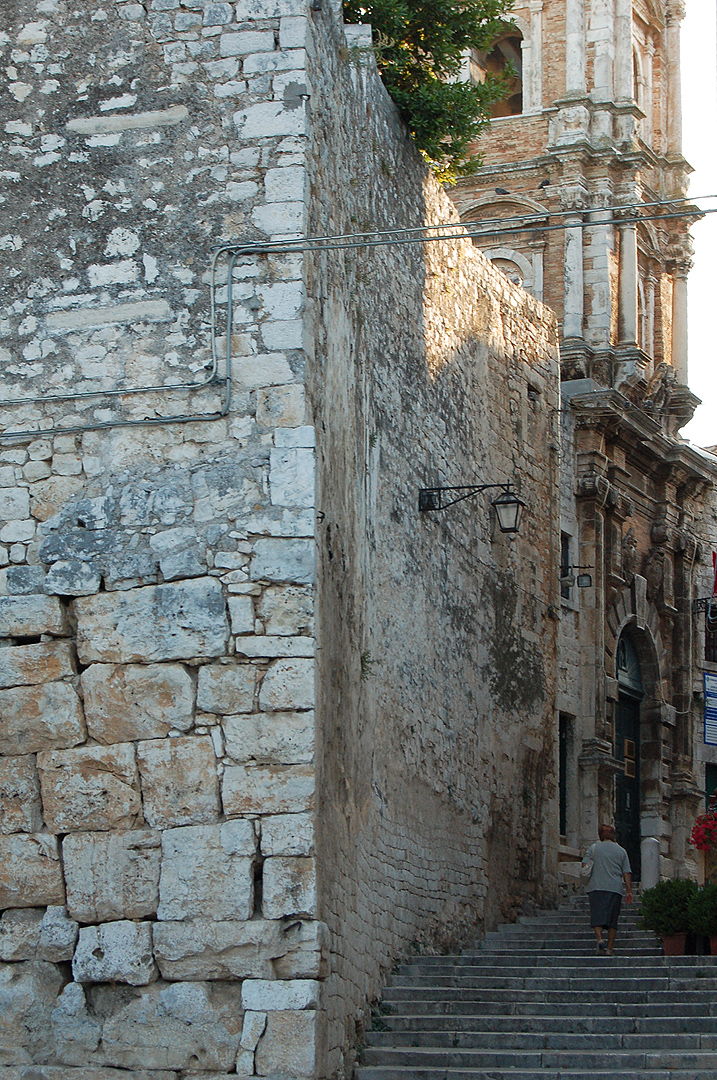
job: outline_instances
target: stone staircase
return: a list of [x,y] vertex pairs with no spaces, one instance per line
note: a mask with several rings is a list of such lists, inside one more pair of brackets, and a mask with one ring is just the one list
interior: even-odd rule
[[401,966],[385,991],[355,1074],[356,1080],[619,1080],[634,1076],[644,1080],[706,1080],[717,1075],[717,956],[664,957],[654,935],[638,928],[636,911],[624,907],[613,958],[595,955],[595,938],[589,927],[587,900],[583,895],[564,908],[523,919],[488,935],[480,951],[441,957],[421,957]]

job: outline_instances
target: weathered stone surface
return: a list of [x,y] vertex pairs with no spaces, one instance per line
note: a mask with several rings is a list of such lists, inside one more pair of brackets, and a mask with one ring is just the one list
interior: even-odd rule
[[32,485],[30,503],[30,513],[36,520],[45,521],[54,516],[67,502],[74,495],[82,489],[85,481],[76,476],[53,476]]
[[65,892],[57,842],[54,836],[43,834],[27,835],[21,834],[0,837],[0,908],[23,908],[62,904],[65,900]]
[[280,856],[267,858],[263,867],[263,889],[262,908],[265,918],[276,919],[291,915],[314,915],[316,910],[316,880],[314,858]]
[[226,752],[231,758],[240,763],[250,762],[284,764],[310,763],[314,756],[314,711],[296,713],[257,713],[246,716],[227,716],[222,725],[226,741]]
[[133,744],[125,743],[108,746],[88,746],[73,750],[47,751],[38,755],[38,764],[45,820],[49,831],[59,833],[92,830],[131,829],[143,823],[140,789]]
[[100,571],[93,564],[77,559],[65,559],[54,562],[50,568],[44,580],[44,591],[49,594],[72,596],[84,596],[93,594],[99,590],[101,579]]
[[296,1078],[312,1078],[316,1076],[319,1013],[315,1011],[274,1011],[268,1013],[266,1029],[255,1052],[255,1068],[257,1076]]
[[103,593],[78,599],[75,604],[78,622],[78,654],[83,664],[98,661],[113,663],[130,662],[146,662],[221,655],[225,653],[229,629],[221,585],[216,579],[207,577],[179,583],[145,587],[124,592]]
[[52,1056],[50,1028],[50,1015],[63,982],[62,974],[54,965],[38,962],[0,964],[0,1058],[4,1065],[31,1065],[48,1061]]
[[316,644],[313,638],[305,635],[301,636],[268,636],[256,634],[246,634],[235,639],[235,652],[238,656],[267,659],[281,657],[314,657],[316,650]]
[[6,910],[0,920],[0,960],[11,962],[31,960],[58,962],[71,960],[78,935],[78,924],[70,919],[64,906],[49,906],[44,912],[38,908]]
[[43,592],[45,573],[44,568],[40,566],[21,565],[7,567],[6,576],[7,594],[12,595],[25,595]]
[[218,825],[191,826],[169,830],[162,834],[162,859],[160,883],[160,902],[157,913],[160,920],[180,920],[210,916],[215,920],[235,919],[244,920],[250,918],[253,910],[253,860],[256,844],[252,822],[233,821]]
[[162,975],[165,979],[180,980],[322,977],[328,953],[328,932],[323,924],[309,921],[276,922],[258,919],[248,921],[216,922],[205,917],[188,922],[156,922],[153,927],[154,952]]
[[137,759],[141,780],[144,815],[149,825],[158,828],[170,828],[178,826],[210,823],[217,820],[220,810],[219,789],[216,758],[211,738],[207,736],[190,736],[141,742],[137,746]]
[[[87,1071],[93,1080],[95,1072],[102,1074],[111,1071],[93,1067],[93,1063],[102,1061],[101,1051],[97,1053],[101,1043],[102,1031],[102,1023],[89,1014],[84,991],[80,984],[72,982],[65,986],[51,1014],[51,1020],[55,1050],[57,1060],[67,1066],[78,1066],[77,1079]],[[67,1080],[75,1080],[75,1070],[62,1069],[61,1073],[70,1074]]]
[[271,665],[262,683],[259,698],[260,709],[264,711],[275,711],[314,708],[314,661],[310,659],[280,659]]
[[252,1051],[256,1049],[258,1043],[266,1028],[267,1014],[262,1012],[245,1012],[244,1021],[240,1043],[242,1049]]
[[232,634],[252,634],[255,628],[253,602],[251,596],[230,596],[228,599],[228,605]]
[[[86,1050],[79,1055],[77,1067],[61,1065],[35,1065],[27,1067],[0,1066],[0,1080],[128,1080],[128,1074],[126,1070],[91,1065],[87,1065],[88,1056]],[[60,1035],[60,1031],[67,1033],[67,1020],[72,1018],[58,1006],[52,1013],[53,1026],[56,1032],[56,1042],[60,1041],[60,1047],[63,1052],[68,1051],[68,1040]],[[177,1080],[175,1072],[163,1070],[133,1070],[130,1075],[132,1080]],[[79,984],[70,983],[58,1000],[63,1004],[68,990],[71,986],[81,991]],[[204,1080],[226,1080],[221,1075],[215,1073],[207,1076]],[[62,1055],[56,1050],[58,1058]]]
[[146,985],[155,980],[158,973],[152,957],[152,924],[148,922],[115,921],[99,926],[82,927],[72,965],[74,979],[80,983],[113,982],[127,983],[134,986]]
[[54,905],[47,907],[41,923],[38,951],[38,959],[55,962],[59,962],[71,960],[78,937],[78,925],[69,915],[65,906]]
[[9,909],[4,912],[0,921],[0,959],[4,962],[16,962],[36,959],[39,943],[43,912],[38,907],[28,909]]
[[67,634],[67,626],[65,613],[58,598],[41,595],[27,596],[0,596],[0,637],[23,637],[34,636],[46,633],[61,636]]
[[256,680],[256,669],[252,664],[234,663],[205,665],[199,668],[197,690],[197,707],[208,713],[229,714],[248,713],[253,709]]
[[161,840],[159,834],[147,829],[118,833],[86,833],[67,836],[63,842],[63,858],[67,888],[67,905],[71,916],[83,923],[97,922],[116,919],[142,919],[155,913],[158,905],[161,850]]
[[90,993],[96,1014],[105,1015],[102,1031],[102,1044],[106,1064],[132,1069],[141,1068],[184,1069],[215,1071],[232,1070],[238,1051],[243,1019],[239,986],[232,984],[190,983],[156,983],[130,998],[119,988],[98,988]]
[[309,765],[281,766],[236,766],[226,767],[223,778],[222,797],[225,813],[230,816],[238,816],[248,814],[275,814],[298,813],[314,809],[314,768]]
[[308,1010],[318,1007],[320,985],[318,981],[310,980],[273,981],[246,979],[242,985],[242,1002],[244,1009],[254,1011],[265,1011],[269,1012],[289,1010],[293,1011]]
[[0,689],[23,685],[33,685],[57,680],[65,676],[72,676],[74,672],[71,647],[66,641],[54,641],[15,647],[0,648]]
[[296,586],[266,588],[258,606],[258,616],[264,623],[266,635],[284,635],[313,634],[314,623],[313,610],[313,593],[309,590]]
[[0,691],[0,754],[21,755],[43,750],[72,747],[84,741],[86,734],[80,699],[72,686],[64,682],[52,682],[41,685],[17,687]]
[[182,665],[170,663],[153,665],[115,665],[93,664],[82,673],[85,717],[89,736],[105,744],[136,739],[163,738],[171,729],[188,730],[193,721],[194,687],[191,676]]
[[314,817],[310,814],[295,813],[266,817],[262,819],[261,841],[261,851],[264,856],[306,856],[313,853],[314,843]]
[[29,833],[39,831],[42,826],[42,810],[35,755],[24,755],[0,759],[0,832],[6,834],[22,832]]
[[314,581],[316,549],[313,539],[266,538],[255,541],[255,554],[251,564],[251,580],[266,580],[274,582],[290,582],[300,584],[310,584]]

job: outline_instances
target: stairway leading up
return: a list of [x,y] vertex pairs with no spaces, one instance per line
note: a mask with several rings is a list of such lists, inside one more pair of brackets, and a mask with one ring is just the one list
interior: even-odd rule
[[384,992],[356,1072],[357,1080],[620,1080],[706,1080],[717,1076],[717,956],[664,957],[654,935],[638,928],[636,911],[623,907],[614,957],[596,956],[585,896],[563,908],[521,920],[488,935],[481,950],[453,956],[419,957],[401,966]]

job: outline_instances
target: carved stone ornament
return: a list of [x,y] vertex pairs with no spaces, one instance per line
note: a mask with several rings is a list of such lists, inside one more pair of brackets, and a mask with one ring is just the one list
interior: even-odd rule
[[668,413],[674,387],[677,381],[677,377],[673,367],[663,362],[657,368],[646,388],[638,397],[637,404],[655,420]]
[[637,541],[634,529],[631,527],[623,538],[622,545],[622,561],[623,577],[627,585],[631,585],[636,572],[638,559],[637,552]]

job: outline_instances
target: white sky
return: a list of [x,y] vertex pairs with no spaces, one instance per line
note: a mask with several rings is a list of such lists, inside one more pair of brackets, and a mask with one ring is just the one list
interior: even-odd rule
[[[717,0],[686,0],[687,12],[682,31],[683,135],[683,153],[695,170],[691,178],[690,194],[694,196],[717,195]],[[689,382],[691,388],[703,401],[694,418],[681,432],[684,437],[701,446],[717,446],[717,212],[707,217],[692,228],[695,249],[694,264],[689,280]],[[700,207],[717,209],[717,198],[709,202],[700,202]]]

